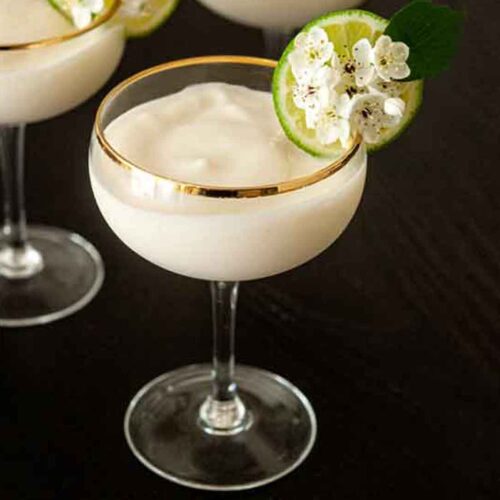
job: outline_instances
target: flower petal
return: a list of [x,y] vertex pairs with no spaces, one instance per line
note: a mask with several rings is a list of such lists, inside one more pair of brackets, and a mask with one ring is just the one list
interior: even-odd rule
[[319,108],[317,107],[310,107],[305,109],[306,127],[309,129],[313,129],[315,128],[318,121],[319,115]]
[[366,142],[371,143],[376,142],[379,138],[379,131],[383,125],[382,121],[383,115],[383,105],[385,98],[379,94],[358,96],[354,99],[351,117],[352,126],[363,138]]
[[372,65],[362,68],[358,68],[355,73],[355,79],[357,87],[363,87],[369,85],[373,79],[375,75],[375,69]]
[[376,143],[380,140],[381,134],[380,129],[373,125],[369,125],[365,127],[364,127],[361,133],[365,142],[368,143]]
[[339,79],[342,71],[339,58],[336,52],[334,51],[330,60],[330,64],[333,70],[338,73],[339,77]]
[[329,87],[325,86],[320,86],[317,93],[317,98],[318,106],[321,108],[325,108],[328,104],[330,100],[330,95],[331,91]]
[[304,32],[302,32],[297,35],[295,39],[294,46],[297,48],[301,48],[306,49],[308,45],[308,34]]
[[75,25],[78,29],[82,29],[91,24],[92,20],[92,16],[91,12],[88,8],[78,5],[76,5],[71,8],[71,14],[73,21]]
[[340,117],[347,119],[349,119],[351,113],[352,107],[352,102],[348,95],[348,94],[345,93],[343,94],[337,98],[337,112]]
[[292,93],[294,104],[300,109],[306,109],[308,105],[308,99],[309,95],[308,90],[308,86],[299,84],[293,87]]
[[334,46],[328,39],[326,32],[319,28],[313,28],[309,33],[302,33],[297,36],[295,40],[295,47],[288,57],[295,78],[299,80],[303,80],[310,77],[310,72],[318,69],[327,63],[332,57],[334,53]]
[[390,75],[392,79],[401,80],[406,78],[411,75],[411,71],[409,67],[406,63],[401,63],[397,62],[390,65],[389,69]]
[[316,26],[311,28],[307,34],[309,43],[313,46],[316,47],[329,43],[329,39],[326,31]]
[[337,121],[322,120],[319,124],[316,131],[316,135],[321,144],[328,145],[336,142],[339,138],[340,133],[340,129]]
[[311,67],[307,59],[305,52],[301,50],[295,50],[291,52],[288,58],[293,74],[295,78],[298,82],[304,83],[310,79],[312,74]]
[[365,38],[358,41],[353,47],[353,54],[355,66],[355,79],[357,87],[362,87],[368,85],[374,77],[375,71],[373,66],[374,60],[374,53],[371,45],[367,38]]
[[389,115],[396,116],[400,118],[404,115],[406,105],[402,99],[396,98],[388,98],[384,103],[384,112]]
[[349,144],[350,133],[350,124],[348,120],[342,119],[343,120],[339,120],[339,138],[341,142],[342,146],[342,147],[347,148]]
[[382,80],[386,82],[390,82],[392,78],[392,73],[391,66],[387,65],[381,66],[383,65],[376,64],[376,71],[378,75]]
[[381,35],[376,42],[374,49],[375,54],[386,53],[389,48],[392,42],[392,40],[389,36],[385,35]]
[[397,62],[404,62],[408,59],[409,55],[409,47],[405,43],[401,42],[395,42],[391,44],[389,49],[389,53],[393,58]]
[[333,43],[329,42],[325,45],[325,46],[322,51],[320,61],[321,59],[321,64],[324,64],[331,60],[332,56],[335,52]]
[[339,82],[340,78],[337,72],[333,70],[330,66],[323,66],[313,73],[312,79],[315,85],[324,87],[330,90]]
[[357,42],[353,47],[352,52],[355,62],[362,66],[364,66],[373,63],[373,50],[371,45],[367,38],[363,38]]

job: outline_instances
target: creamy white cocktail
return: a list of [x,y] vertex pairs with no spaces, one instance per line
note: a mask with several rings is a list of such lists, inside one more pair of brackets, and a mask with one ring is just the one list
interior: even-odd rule
[[256,28],[269,29],[279,31],[288,31],[301,26],[316,17],[331,11],[351,8],[361,5],[365,0],[197,0],[218,14],[236,22]]
[[[33,49],[15,49],[0,51],[0,124],[28,123],[46,119],[72,109],[87,99],[103,86],[116,68],[122,56],[125,40],[122,26],[112,18],[107,22],[87,32],[61,42],[49,44]],[[47,0],[0,0],[0,46],[12,46],[26,44],[70,35],[78,29],[68,20],[51,6]]]
[[91,156],[91,179],[97,202],[108,224],[126,244],[146,259],[164,268],[187,276],[209,280],[236,281],[265,277],[294,268],[325,250],[344,230],[358,206],[365,182],[366,158],[364,151],[360,150],[345,167],[327,179],[302,189],[280,195],[247,199],[220,199],[179,194],[171,191],[169,184],[151,174],[203,185],[239,187],[281,183],[313,174],[326,165],[325,160],[317,160],[302,152],[286,138],[276,118],[270,93],[222,83],[207,83],[190,87],[178,93],[142,104],[121,115],[105,129],[106,138],[121,155],[150,172],[120,168],[96,145]]
[[[211,281],[214,340],[213,365],[194,365],[169,372],[148,383],[133,399],[125,416],[125,434],[132,451],[144,464],[162,476],[185,485],[208,490],[237,490],[263,485],[288,473],[303,461],[311,449],[316,433],[315,415],[305,396],[285,379],[259,369],[234,365],[233,345],[238,282],[270,276],[293,268],[313,258],[335,241],[349,223],[360,201],[366,177],[366,150],[354,136],[334,159],[316,159],[299,150],[286,136],[277,119],[270,91],[275,62],[269,60],[235,56],[210,56],[171,62],[135,75],[110,92],[98,110],[90,151],[90,176],[97,203],[107,223],[126,245],[153,264],[183,275]],[[198,460],[203,456],[214,457],[212,461]]]
[[120,3],[116,1],[99,4],[94,2],[94,12],[88,14],[88,22],[78,23],[71,17],[53,7],[48,0],[0,0],[0,162],[4,192],[4,225],[0,240],[0,325],[14,327],[45,323],[67,315],[83,307],[99,291],[103,278],[103,265],[99,255],[92,245],[74,233],[51,227],[26,225],[23,189],[23,167],[25,126],[30,123],[48,119],[72,109],[86,100],[104,85],[118,65],[124,49],[125,39],[124,29],[117,15]]
[[[166,63],[129,78],[108,94],[98,110],[90,151],[90,177],[98,205],[111,228],[132,249],[156,265],[181,274],[211,281],[213,326],[212,365],[192,365],[163,374],[145,385],[132,400],[125,415],[125,435],[132,452],[152,471],[179,484],[207,490],[238,490],[261,486],[289,473],[307,457],[317,434],[314,412],[304,395],[283,378],[263,370],[234,364],[234,336],[239,281],[269,276],[296,267],[317,255],[337,239],[356,211],[365,183],[367,150],[373,152],[397,138],[414,117],[422,96],[422,78],[446,67],[457,46],[463,14],[426,2],[410,2],[389,21],[361,10],[334,12],[306,25],[278,61],[238,56],[206,56]],[[262,297],[247,311],[279,323],[280,302],[287,301],[286,293],[269,303]],[[170,314],[166,311],[162,328],[171,335]],[[172,305],[158,296],[159,309]],[[445,51],[437,55],[434,47],[438,40]],[[246,323],[246,333],[257,342],[250,325]],[[310,2],[283,2],[290,8]],[[321,279],[317,280],[317,291],[321,294]],[[174,335],[167,347],[173,349]]]

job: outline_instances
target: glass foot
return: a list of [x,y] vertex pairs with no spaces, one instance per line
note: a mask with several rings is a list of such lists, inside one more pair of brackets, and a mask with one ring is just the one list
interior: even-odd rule
[[[24,270],[19,264],[19,259],[4,247],[0,252],[0,326],[11,327],[21,327],[45,324],[64,317],[81,309],[97,294],[103,282],[104,268],[101,258],[95,247],[77,234],[54,228],[39,226],[28,226],[28,236],[30,247],[28,263],[35,272],[26,272],[24,276],[15,274]],[[38,255],[40,262],[36,261]]]
[[127,441],[135,456],[147,467],[159,475],[182,485],[205,490],[243,490],[263,485],[278,479],[295,469],[309,454],[316,436],[316,421],[313,409],[303,394],[285,379],[264,370],[237,365],[235,375],[241,400],[250,413],[247,425],[238,433],[221,435],[205,431],[199,417],[200,408],[211,391],[212,369],[210,365],[193,365],[164,374],[143,387],[130,403],[125,418],[125,432]]

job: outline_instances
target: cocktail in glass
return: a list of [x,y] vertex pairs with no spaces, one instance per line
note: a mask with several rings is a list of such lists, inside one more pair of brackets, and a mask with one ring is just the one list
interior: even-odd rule
[[183,485],[210,490],[240,490],[265,484],[287,474],[301,463],[311,450],[316,434],[315,414],[305,396],[288,381],[264,370],[234,364],[234,335],[238,282],[269,276],[297,267],[322,252],[338,238],[355,213],[363,191],[366,171],[366,151],[355,137],[346,151],[334,162],[311,159],[286,139],[275,117],[269,92],[275,61],[244,57],[213,56],[177,61],[147,70],[123,82],[106,97],[98,111],[90,152],[90,176],[96,201],[107,223],[124,243],[144,258],[167,270],[211,282],[214,344],[213,365],[195,365],[168,372],[146,385],[132,400],[125,417],[125,436],[135,455],[154,472]]
[[65,316],[80,309],[94,297],[102,284],[104,271],[100,256],[93,246],[77,234],[52,227],[26,225],[23,181],[25,124],[45,120],[70,110],[82,103],[102,87],[116,68],[122,56],[125,40],[123,28],[116,18],[119,1],[110,2],[108,8],[93,23],[82,29],[78,30],[46,0],[0,0],[0,161],[4,193],[4,228],[0,243],[0,326],[26,326],[45,323]]
[[290,38],[293,30],[304,25],[309,21],[321,15],[332,11],[353,8],[362,4],[366,0],[197,0],[214,12],[228,19],[250,27],[258,28],[263,30],[266,47],[267,56],[277,58]]

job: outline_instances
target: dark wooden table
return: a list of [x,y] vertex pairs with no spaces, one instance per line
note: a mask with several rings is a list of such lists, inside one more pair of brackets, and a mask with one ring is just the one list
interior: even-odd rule
[[[370,158],[367,187],[359,212],[342,238],[316,260],[287,274],[242,286],[238,323],[238,359],[282,374],[302,388],[314,404],[319,420],[319,437],[310,458],[293,474],[265,488],[224,498],[303,499],[420,499],[432,494],[434,498],[475,500],[500,496],[500,187],[498,114],[499,12],[497,0],[471,3],[463,48],[451,71],[428,85],[424,109],[408,133],[390,148]],[[188,363],[210,359],[209,293],[205,283],[163,272],[129,251],[105,225],[93,201],[87,171],[88,140],[97,105],[108,90],[126,76],[160,62],[194,55],[225,53],[262,55],[261,33],[219,19],[192,0],[185,0],[169,23],[151,37],[129,43],[120,69],[101,93],[71,113],[28,128],[28,202],[31,220],[73,229],[88,237],[101,251],[107,266],[107,279],[99,296],[83,312],[45,327],[1,331],[0,339],[0,499],[5,500],[29,499],[100,500],[205,499],[213,496],[180,487],[149,473],[129,452],[122,433],[123,412],[136,390],[160,373]],[[366,6],[387,16],[404,2],[400,0],[372,0]]]

